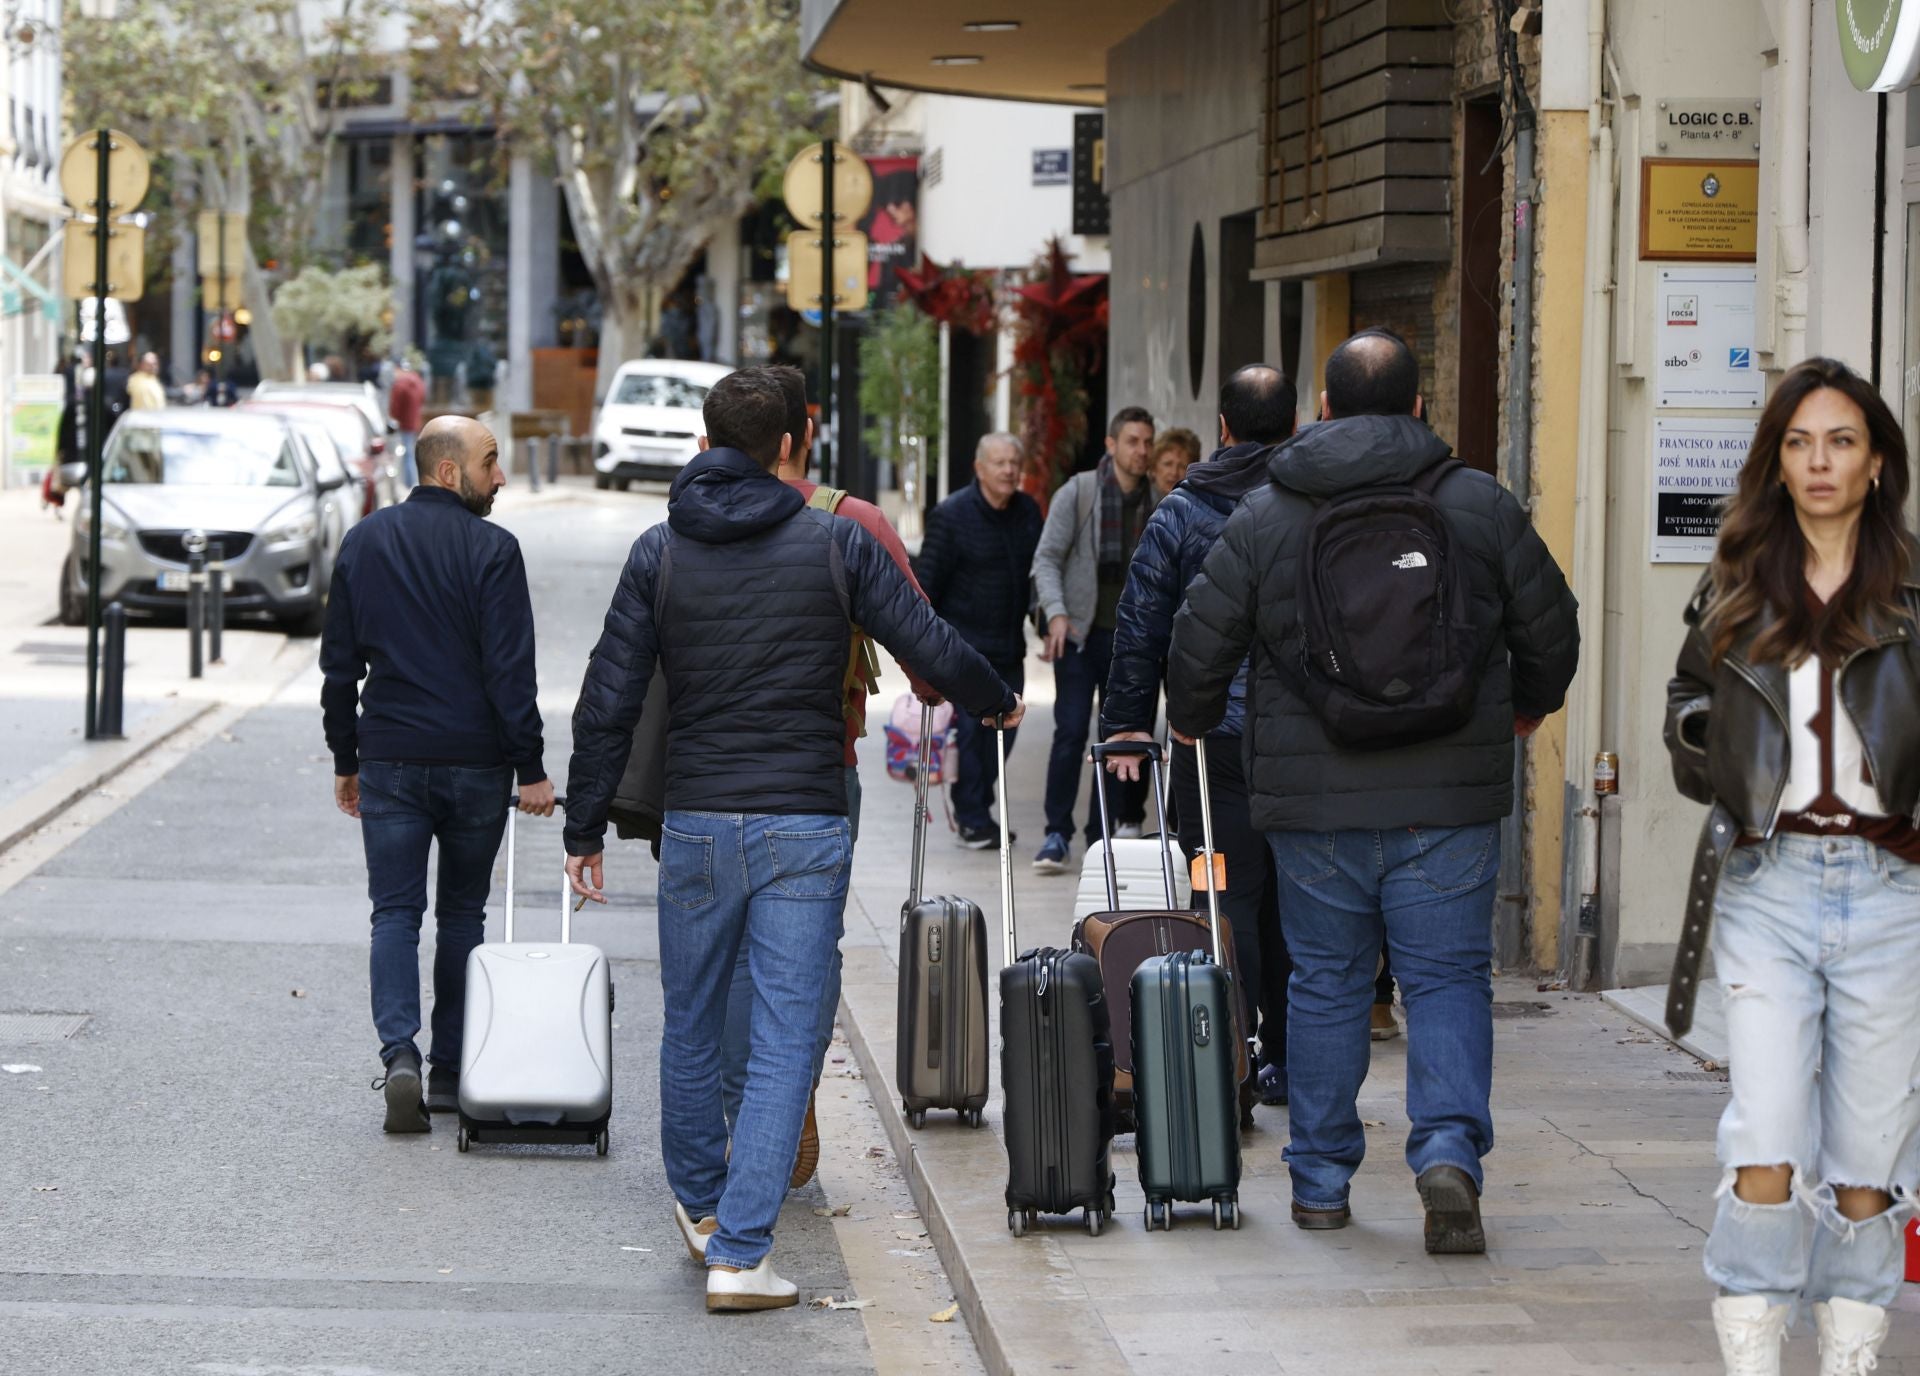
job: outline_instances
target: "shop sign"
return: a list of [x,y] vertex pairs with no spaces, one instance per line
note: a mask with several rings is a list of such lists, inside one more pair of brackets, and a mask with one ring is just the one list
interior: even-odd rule
[[1644,260],[1754,262],[1757,256],[1759,216],[1759,163],[1752,160],[1715,161],[1663,158],[1642,161],[1640,257]]
[[1765,403],[1765,382],[1755,351],[1755,316],[1757,275],[1754,269],[1734,267],[1661,268],[1655,293],[1656,405],[1663,408],[1758,409]]
[[1756,98],[1674,98],[1659,101],[1651,124],[1652,150],[1662,157],[1722,159],[1757,155],[1760,149],[1761,104]]
[[1703,418],[1656,415],[1653,424],[1654,483],[1650,557],[1653,563],[1710,563],[1727,499],[1737,490],[1739,473],[1748,458],[1756,423],[1746,418]]
[[1070,185],[1072,181],[1071,159],[1073,150],[1063,149],[1036,149],[1032,151],[1032,185],[1037,187]]
[[1920,0],[1836,0],[1841,56],[1853,86],[1864,91],[1889,92],[1907,89],[1920,75]]
[[1077,235],[1104,235],[1110,233],[1110,204],[1104,187],[1106,148],[1104,134],[1104,114],[1099,112],[1074,114],[1074,147],[1072,161],[1073,209],[1072,232]]
[[56,436],[64,402],[64,379],[56,375],[17,375],[11,380],[7,443],[12,485],[28,485],[37,482],[56,457]]

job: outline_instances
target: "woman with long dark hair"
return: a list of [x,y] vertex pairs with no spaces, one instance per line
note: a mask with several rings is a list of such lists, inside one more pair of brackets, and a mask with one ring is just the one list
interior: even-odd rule
[[1712,806],[1696,859],[1667,1012],[1670,1028],[1687,1029],[1708,936],[1726,996],[1732,1094],[1717,1135],[1725,1175],[1705,1265],[1721,1292],[1712,1310],[1728,1374],[1773,1376],[1794,1304],[1812,1301],[1825,1376],[1862,1376],[1874,1367],[1902,1275],[1902,1226],[1913,1210],[1920,1109],[1920,743],[1920,650],[1914,645],[1920,596],[1905,509],[1910,476],[1902,431],[1876,389],[1841,363],[1815,358],[1789,371],[1764,412],[1721,530],[1713,564],[1686,613],[1688,630],[1669,695],[1665,735],[1681,792]]

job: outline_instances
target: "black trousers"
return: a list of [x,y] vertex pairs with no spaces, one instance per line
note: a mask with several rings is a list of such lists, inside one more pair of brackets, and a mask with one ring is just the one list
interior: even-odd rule
[[[1226,883],[1220,894],[1220,907],[1232,930],[1245,1025],[1250,1035],[1257,1026],[1261,1062],[1285,1066],[1288,981],[1292,970],[1283,935],[1272,852],[1264,834],[1252,826],[1239,738],[1213,738],[1209,740],[1208,760],[1215,847],[1226,863]],[[1172,792],[1178,815],[1178,839],[1190,858],[1201,853],[1203,834],[1194,748],[1175,743],[1172,767]]]

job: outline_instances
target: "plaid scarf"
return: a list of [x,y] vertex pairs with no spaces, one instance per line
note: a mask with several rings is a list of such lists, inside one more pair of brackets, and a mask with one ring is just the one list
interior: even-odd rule
[[1123,493],[1114,475],[1114,461],[1110,454],[1101,459],[1096,472],[1098,519],[1096,534],[1096,553],[1099,579],[1103,582],[1122,582],[1126,574],[1128,543],[1136,543],[1158,501],[1150,477],[1142,476],[1132,495]]

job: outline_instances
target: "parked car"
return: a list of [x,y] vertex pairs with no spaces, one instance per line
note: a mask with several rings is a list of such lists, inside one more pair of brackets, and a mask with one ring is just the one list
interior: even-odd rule
[[379,389],[369,382],[336,381],[323,383],[265,380],[256,385],[251,395],[252,399],[294,402],[323,402],[336,405],[353,405],[366,418],[369,428],[375,435],[383,437],[396,429],[389,416]]
[[593,458],[596,488],[625,490],[633,479],[672,480],[698,451],[698,437],[705,431],[701,411],[710,387],[734,369],[724,364],[677,360],[646,360],[624,363],[616,373],[594,428]]
[[237,410],[275,415],[288,420],[301,419],[325,425],[334,437],[336,446],[346,453],[349,468],[362,482],[364,494],[362,515],[401,499],[398,476],[391,448],[384,436],[371,430],[361,409],[351,403],[314,399],[288,400],[276,398],[243,402]]
[[[128,412],[109,438],[102,458],[101,597],[139,613],[178,612],[185,609],[191,549],[219,543],[226,567],[226,610],[235,615],[266,614],[294,634],[318,634],[344,523],[338,510],[349,475],[319,470],[307,446],[283,418],[257,412],[202,408]],[[61,620],[74,625],[85,619],[91,503],[83,465],[67,465],[62,477],[80,491],[72,543],[61,577]]]

